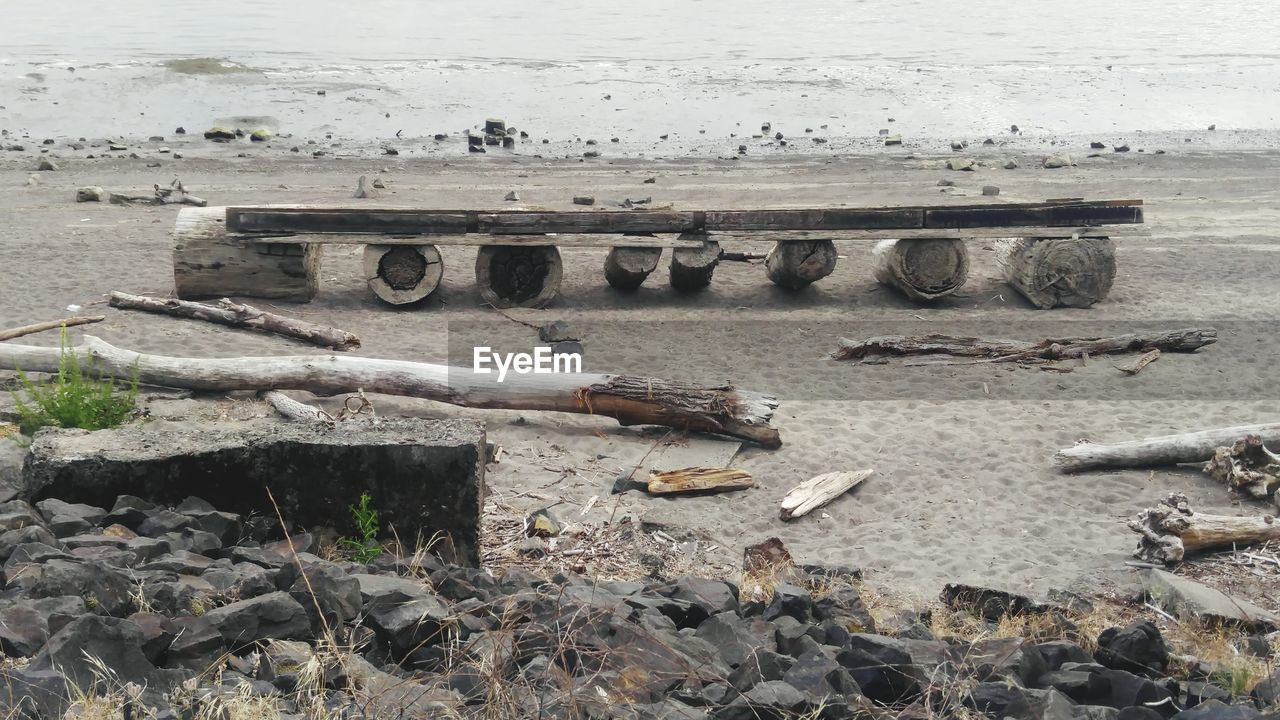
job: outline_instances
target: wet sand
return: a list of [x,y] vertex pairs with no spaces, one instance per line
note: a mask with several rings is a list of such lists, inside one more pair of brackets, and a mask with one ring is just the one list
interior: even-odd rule
[[[1018,156],[1022,169],[1006,171],[993,161],[975,173],[946,172],[943,157],[864,156],[787,159],[574,162],[487,157],[452,163],[403,157],[327,158],[234,157],[237,147],[178,162],[148,153],[138,160],[62,160],[59,172],[35,173],[32,153],[0,155],[0,328],[64,316],[70,303],[93,308],[109,290],[164,294],[172,288],[169,236],[177,209],[74,203],[74,188],[91,184],[137,192],[176,176],[212,204],[325,203],[507,208],[505,192],[518,189],[524,207],[569,208],[572,195],[593,193],[600,201],[647,197],[680,208],[974,202],[985,183],[1001,186],[1000,202],[1078,196],[1145,199],[1152,237],[1119,240],[1119,273],[1111,298],[1089,310],[1038,311],[997,278],[988,244],[974,240],[969,282],[959,295],[931,307],[919,307],[874,284],[869,265],[870,243],[839,242],[842,258],[835,274],[799,294],[776,289],[757,265],[724,262],[707,292],[681,296],[667,287],[661,268],[636,295],[616,294],[602,280],[603,249],[566,250],[563,296],[551,309],[510,311],[525,322],[570,319],[585,332],[586,368],[709,382],[728,382],[777,395],[782,402],[775,419],[786,444],[776,451],[745,447],[735,463],[753,473],[760,486],[738,494],[673,500],[608,494],[617,472],[635,461],[601,452],[619,437],[638,447],[655,437],[604,419],[556,414],[468,411],[422,401],[375,397],[379,413],[482,417],[507,455],[488,475],[492,491],[513,507],[527,510],[552,503],[570,517],[598,494],[587,522],[634,516],[704,531],[719,560],[733,563],[745,544],[778,535],[801,561],[861,565],[872,583],[902,593],[932,596],[945,581],[972,581],[1040,593],[1054,586],[1087,589],[1126,580],[1124,562],[1135,542],[1123,520],[1172,491],[1185,491],[1199,510],[1257,514],[1262,506],[1232,506],[1225,492],[1194,470],[1120,471],[1063,476],[1048,464],[1053,451],[1083,437],[1104,441],[1219,425],[1274,421],[1280,310],[1280,152],[1228,152],[1082,157],[1077,167],[1045,171],[1034,156]],[[444,247],[445,278],[440,291],[419,308],[393,309],[378,304],[360,279],[358,247],[326,250],[321,294],[311,304],[262,303],[287,314],[336,325],[363,338],[359,355],[429,361],[464,360],[477,342],[513,349],[534,346],[537,332],[483,308],[472,283],[473,249]],[[1066,375],[1004,366],[857,366],[827,358],[838,338],[890,333],[943,332],[1034,338],[1194,325],[1216,326],[1221,341],[1194,355],[1166,355],[1132,378],[1098,358]],[[205,356],[313,353],[313,348],[269,336],[103,308],[109,320],[87,330],[117,345],[163,354]],[[866,467],[877,470],[858,490],[807,518],[783,525],[777,505],[789,487],[818,473]],[[157,402],[155,412],[202,416],[266,412],[239,397]],[[375,202],[350,199],[359,174],[381,175],[389,188]],[[951,191],[936,186],[943,177],[957,182]],[[55,343],[50,333],[29,342]]]

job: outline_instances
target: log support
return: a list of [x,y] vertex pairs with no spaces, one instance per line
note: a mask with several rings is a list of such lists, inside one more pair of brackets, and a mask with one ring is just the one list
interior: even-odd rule
[[184,300],[236,296],[307,302],[314,298],[318,291],[321,261],[321,246],[308,244],[267,244],[251,243],[228,237],[225,222],[225,208],[189,208],[181,209],[174,233],[173,265],[176,295]]
[[542,308],[550,304],[558,295],[562,277],[562,261],[558,249],[553,246],[484,246],[479,249],[475,267],[476,281],[483,300],[496,308],[524,307],[529,308]]
[[1109,237],[1077,237],[1049,239],[1023,238],[1008,238],[994,242],[997,263],[1002,270],[1005,280],[1038,308],[1073,307],[1080,308],[1089,307],[1107,297],[1116,275],[1115,244]]
[[436,290],[443,276],[443,262],[438,249],[433,245],[366,245],[363,254],[363,270],[369,289],[380,299],[392,305],[402,305],[420,301]]
[[799,290],[818,280],[830,275],[835,270],[838,254],[834,244],[830,238],[798,241],[778,241],[765,258],[766,276],[775,284],[788,289]]
[[627,291],[635,291],[656,268],[661,258],[662,248],[614,246],[610,249],[604,264],[605,277],[608,283],[616,289]]
[[957,239],[921,239],[882,240],[873,248],[872,257],[875,278],[880,284],[897,289],[910,299],[918,301],[931,301],[952,294],[964,284],[967,279],[969,264],[968,252],[964,241]]
[[719,262],[720,248],[717,242],[700,233],[682,233],[681,239],[700,237],[704,240],[701,248],[677,248],[673,250],[670,268],[670,283],[675,289],[688,292],[700,290],[710,285],[714,271]]

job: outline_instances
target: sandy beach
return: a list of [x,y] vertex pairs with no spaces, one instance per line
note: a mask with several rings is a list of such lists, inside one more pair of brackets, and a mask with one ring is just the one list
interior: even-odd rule
[[[1256,515],[1258,506],[1232,504],[1226,493],[1194,468],[1060,474],[1049,463],[1053,451],[1083,438],[1106,441],[1215,426],[1274,421],[1280,258],[1280,151],[1107,153],[1059,170],[1042,169],[1037,156],[977,147],[978,172],[949,172],[944,157],[895,154],[730,161],[609,159],[589,162],[487,157],[452,162],[379,156],[315,159],[243,146],[210,148],[192,139],[182,161],[155,152],[157,143],[135,146],[139,159],[60,158],[57,172],[35,172],[37,149],[0,155],[1,328],[65,316],[71,304],[108,315],[86,331],[121,346],[167,355],[206,356],[308,354],[315,348],[264,335],[104,308],[104,294],[114,290],[162,295],[172,290],[171,237],[177,209],[74,202],[79,185],[138,193],[176,177],[211,204],[319,203],[485,208],[570,208],[572,195],[593,194],[600,203],[652,196],[654,205],[684,208],[847,206],[978,202],[983,184],[1000,185],[998,202],[1067,197],[1144,199],[1151,237],[1118,239],[1118,276],[1109,299],[1087,310],[1038,311],[998,278],[988,243],[972,241],[970,280],[960,293],[931,307],[920,307],[875,284],[869,266],[870,243],[840,241],[841,259],[834,275],[797,294],[773,287],[758,264],[722,262],[708,291],[686,296],[667,287],[663,268],[635,295],[618,294],[602,278],[603,249],[566,250],[562,298],[547,310],[511,310],[506,318],[483,306],[473,285],[474,248],[445,247],[442,288],[422,306],[395,310],[376,301],[360,276],[358,246],[327,247],[320,295],[310,304],[262,303],[286,314],[334,325],[361,336],[360,356],[463,363],[476,343],[515,349],[536,345],[537,332],[517,322],[572,321],[584,334],[586,369],[732,384],[777,395],[781,450],[744,447],[733,464],[753,473],[756,489],[718,496],[672,499],[608,494],[617,474],[629,471],[661,434],[619,427],[611,420],[558,414],[473,411],[403,398],[374,397],[379,413],[483,419],[505,456],[487,478],[491,496],[520,511],[556,504],[556,511],[584,523],[629,516],[696,530],[706,562],[735,566],[744,545],[777,535],[801,561],[864,567],[870,585],[930,598],[944,582],[970,581],[1041,594],[1052,588],[1099,589],[1129,581],[1125,562],[1136,540],[1123,521],[1173,491],[1185,492],[1198,510]],[[1220,342],[1192,355],[1166,355],[1135,377],[1125,375],[1098,358],[1062,374],[1009,366],[914,367],[841,363],[827,357],[840,337],[936,332],[1030,339],[1193,326],[1217,327]],[[777,506],[788,488],[821,472],[874,467],[872,479],[811,517],[783,524]],[[247,396],[152,400],[156,417],[241,417],[270,412]],[[350,194],[360,174],[381,177],[387,187],[379,199],[355,201]],[[765,245],[742,243],[725,249],[764,251]],[[502,201],[509,190],[518,190],[521,203]],[[29,339],[38,345],[57,342],[47,334]],[[1000,169],[1009,155],[1022,167]]]

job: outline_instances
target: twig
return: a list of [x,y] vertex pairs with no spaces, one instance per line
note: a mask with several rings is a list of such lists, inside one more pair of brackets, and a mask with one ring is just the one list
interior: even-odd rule
[[68,327],[99,322],[105,319],[105,316],[76,316],[59,320],[41,322],[0,331],[0,341],[7,340],[31,334],[64,327]]
[[224,298],[216,306],[177,299],[162,299],[116,292],[110,294],[109,305],[114,308],[136,310],[210,322],[229,326],[256,329],[339,350],[348,350],[360,347],[360,338],[346,331],[268,312],[252,306],[236,303]]

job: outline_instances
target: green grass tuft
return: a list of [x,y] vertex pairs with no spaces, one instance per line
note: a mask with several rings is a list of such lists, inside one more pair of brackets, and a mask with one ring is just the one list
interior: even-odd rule
[[67,332],[64,326],[60,343],[61,349],[58,372],[49,378],[33,381],[18,368],[17,373],[23,391],[12,391],[21,434],[28,438],[42,427],[77,428],[95,430],[118,427],[128,421],[134,413],[138,386],[137,371],[129,383],[118,383],[113,376],[103,374],[93,361],[85,368],[74,349],[67,346]]
[[379,530],[379,514],[376,508],[370,507],[371,498],[368,493],[362,493],[359,504],[347,506],[362,537],[358,538],[343,538],[338,541],[340,547],[348,553],[353,561],[366,564],[371,562],[381,555],[384,548],[376,541]]

